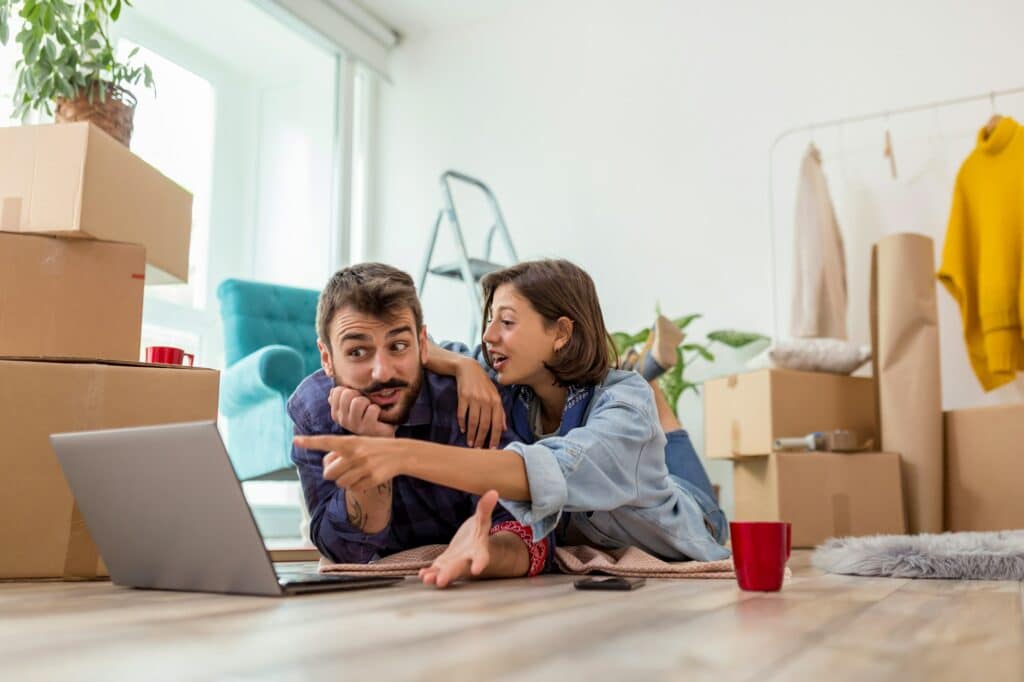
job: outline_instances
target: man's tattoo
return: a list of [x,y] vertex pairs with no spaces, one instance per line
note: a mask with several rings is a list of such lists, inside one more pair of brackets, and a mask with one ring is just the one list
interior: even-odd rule
[[368,517],[364,513],[362,508],[358,500],[351,497],[348,498],[349,506],[348,514],[349,516],[349,521],[353,526],[361,531],[365,529],[368,523]]

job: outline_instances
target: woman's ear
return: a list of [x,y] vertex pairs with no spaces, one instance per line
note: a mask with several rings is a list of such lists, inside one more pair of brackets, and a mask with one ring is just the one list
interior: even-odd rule
[[554,343],[554,350],[557,352],[562,350],[571,340],[574,328],[574,324],[572,320],[567,317],[563,316],[556,321],[556,333]]

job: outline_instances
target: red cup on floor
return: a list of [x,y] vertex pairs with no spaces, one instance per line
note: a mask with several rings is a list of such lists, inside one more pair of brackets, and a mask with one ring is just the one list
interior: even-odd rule
[[749,591],[779,591],[782,586],[786,563],[791,553],[791,524],[786,522],[731,522],[730,526],[733,557],[738,583],[741,589]]
[[194,360],[194,355],[190,353],[186,353],[183,349],[169,346],[150,346],[145,349],[146,363],[181,365],[184,364],[184,359],[188,358],[188,366],[193,366]]

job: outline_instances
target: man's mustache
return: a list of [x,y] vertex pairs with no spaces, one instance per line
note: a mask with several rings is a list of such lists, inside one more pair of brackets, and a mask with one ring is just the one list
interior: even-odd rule
[[396,379],[385,382],[372,384],[371,386],[361,390],[362,394],[365,396],[384,390],[403,388],[409,387],[409,383]]

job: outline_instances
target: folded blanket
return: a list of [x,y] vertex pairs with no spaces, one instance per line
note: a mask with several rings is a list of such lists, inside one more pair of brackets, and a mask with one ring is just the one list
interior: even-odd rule
[[[620,576],[680,579],[733,579],[735,575],[731,559],[707,562],[692,561],[678,562],[666,562],[634,547],[616,550],[603,550],[587,546],[568,546],[555,548],[555,561],[562,572],[570,574],[585,574],[597,572]],[[399,576],[417,575],[419,569],[429,566],[445,549],[446,545],[429,545],[397,553],[368,564],[333,564],[322,558],[319,569],[322,573],[341,573],[355,575]]]

